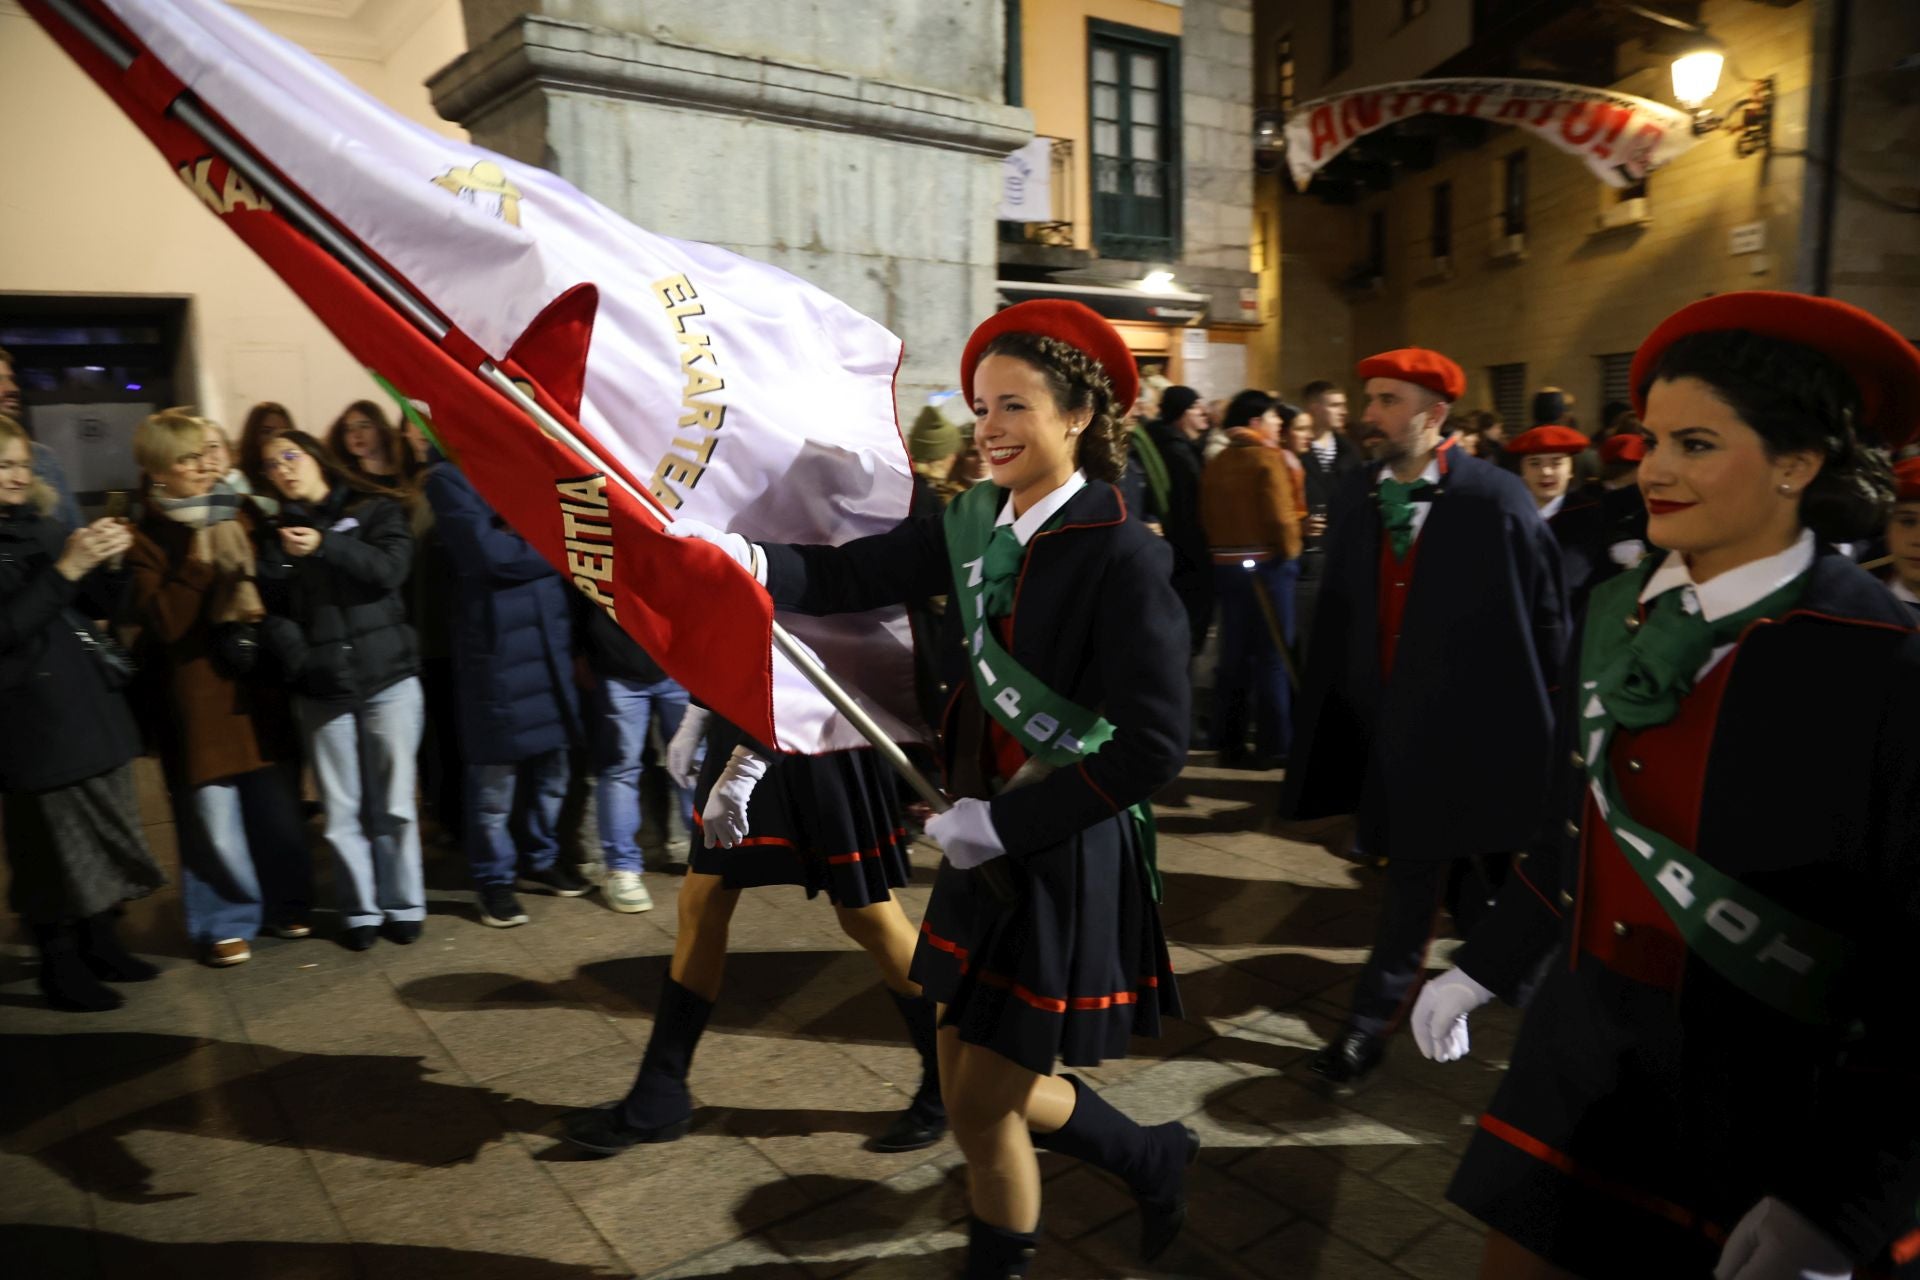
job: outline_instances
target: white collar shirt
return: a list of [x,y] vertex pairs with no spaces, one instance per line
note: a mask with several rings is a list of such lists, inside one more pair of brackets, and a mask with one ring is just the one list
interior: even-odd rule
[[[1418,500],[1413,503],[1412,529],[1413,537],[1417,542],[1431,509],[1431,501]],[[1442,477],[1438,452],[1436,452],[1417,480],[1438,486]],[[1378,480],[1383,482],[1394,477],[1391,464],[1383,464],[1378,474]]]
[[[1804,529],[1795,544],[1782,552],[1749,563],[1715,577],[1704,584],[1695,584],[1682,554],[1672,551],[1649,579],[1639,598],[1645,605],[1671,589],[1683,590],[1683,606],[1712,622],[1752,606],[1806,572],[1813,562],[1817,551],[1813,531]],[[1730,644],[1717,647],[1696,676],[1696,681],[1714,668],[1735,646]]]
[[1022,516],[1014,517],[1011,496],[1001,505],[995,526],[1011,525],[1018,544],[1024,547],[1070,499],[1089,483],[1084,471],[1076,470],[1066,482],[1036,502]]

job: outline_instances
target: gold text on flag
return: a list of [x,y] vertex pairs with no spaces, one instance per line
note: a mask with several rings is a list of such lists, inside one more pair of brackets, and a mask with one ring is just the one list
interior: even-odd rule
[[652,288],[673,325],[679,345],[679,359],[683,377],[682,412],[677,422],[681,432],[672,439],[669,452],[661,458],[650,480],[650,491],[668,510],[678,510],[685,500],[679,489],[693,490],[709,465],[726,412],[726,405],[706,398],[725,389],[725,380],[717,373],[718,363],[710,334],[688,326],[689,319],[706,314],[696,290],[683,273],[655,281]]
[[178,166],[176,173],[185,185],[215,213],[223,216],[242,209],[270,212],[273,206],[239,172],[217,157],[201,157],[189,163]]
[[611,589],[614,573],[614,548],[605,476],[595,474],[583,478],[555,481],[555,487],[559,496],[567,573],[576,587],[599,605],[617,622],[615,602]]

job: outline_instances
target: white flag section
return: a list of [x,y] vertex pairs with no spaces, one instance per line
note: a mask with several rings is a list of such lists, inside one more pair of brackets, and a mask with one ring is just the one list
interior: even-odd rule
[[[759,540],[835,544],[890,528],[908,513],[912,478],[892,396],[902,342],[882,326],[787,272],[708,245],[656,235],[633,225],[552,174],[428,130],[393,113],[316,59],[217,0],[105,0],[160,61],[207,105],[241,129],[255,150],[385,261],[424,298],[495,359],[506,357],[554,300],[585,283],[598,289],[578,418],[598,447],[648,486],[672,512]],[[912,642],[903,609],[830,619],[781,618],[897,740],[925,738],[913,695]],[[778,652],[773,653],[776,748],[813,753],[863,746],[864,740]]]

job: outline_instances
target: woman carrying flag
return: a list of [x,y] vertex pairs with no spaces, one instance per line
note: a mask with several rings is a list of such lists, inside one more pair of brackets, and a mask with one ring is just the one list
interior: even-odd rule
[[1913,1230],[1920,1196],[1920,1042],[1911,1013],[1912,940],[1920,915],[1920,639],[1889,594],[1831,546],[1878,529],[1894,497],[1887,465],[1860,437],[1897,445],[1920,425],[1920,353],[1872,315],[1831,299],[1754,292],[1707,298],[1668,317],[1638,350],[1631,375],[1648,445],[1638,476],[1658,554],[1594,589],[1563,693],[1565,831],[1517,867],[1497,907],[1418,1000],[1411,1022],[1422,1051],[1444,1062],[1467,1052],[1467,1014],[1496,994],[1519,1003],[1542,968],[1508,1071],[1448,1192],[1490,1227],[1482,1275],[1506,1278],[1639,1276],[1763,1280],[1851,1276]]
[[1114,484],[1125,463],[1124,407],[1133,403],[1138,375],[1122,339],[1106,321],[1078,303],[1035,300],[1006,309],[977,328],[963,353],[961,377],[993,484],[975,486],[937,515],[841,546],[762,546],[683,521],[669,530],[718,543],[765,582],[776,606],[816,614],[863,611],[936,593],[951,596],[942,645],[953,692],[942,721],[942,747],[954,807],[927,824],[946,852],[912,964],[912,976],[940,1006],[939,1058],[948,1116],[968,1163],[971,1210],[967,1278],[1025,1277],[1037,1239],[1041,1204],[1035,1146],[1084,1159],[1125,1179],[1142,1209],[1142,1257],[1164,1252],[1185,1220],[1184,1175],[1199,1139],[1178,1122],[1143,1129],[1054,1065],[1089,1066],[1125,1054],[1131,1035],[1152,1035],[1180,1009],[1157,910],[1149,797],[1182,767],[1188,737],[1187,632],[1165,545],[1129,514]]

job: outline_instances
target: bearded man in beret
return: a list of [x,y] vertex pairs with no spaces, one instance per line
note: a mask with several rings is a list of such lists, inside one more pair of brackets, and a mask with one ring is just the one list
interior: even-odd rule
[[[1386,860],[1386,892],[1374,943],[1345,1028],[1309,1065],[1334,1086],[1355,1086],[1379,1064],[1388,1037],[1411,1007],[1425,975],[1425,956],[1442,906],[1452,900],[1456,916],[1492,897],[1485,866],[1528,844],[1546,814],[1554,719],[1550,687],[1556,684],[1569,630],[1559,550],[1520,478],[1451,446],[1446,420],[1466,389],[1461,367],[1441,353],[1409,347],[1359,362],[1367,401],[1356,438],[1372,461],[1344,478],[1333,496],[1322,588],[1305,675],[1299,745],[1288,772],[1282,810],[1300,819],[1355,813],[1358,848]],[[1462,760],[1499,786],[1459,786]]]

